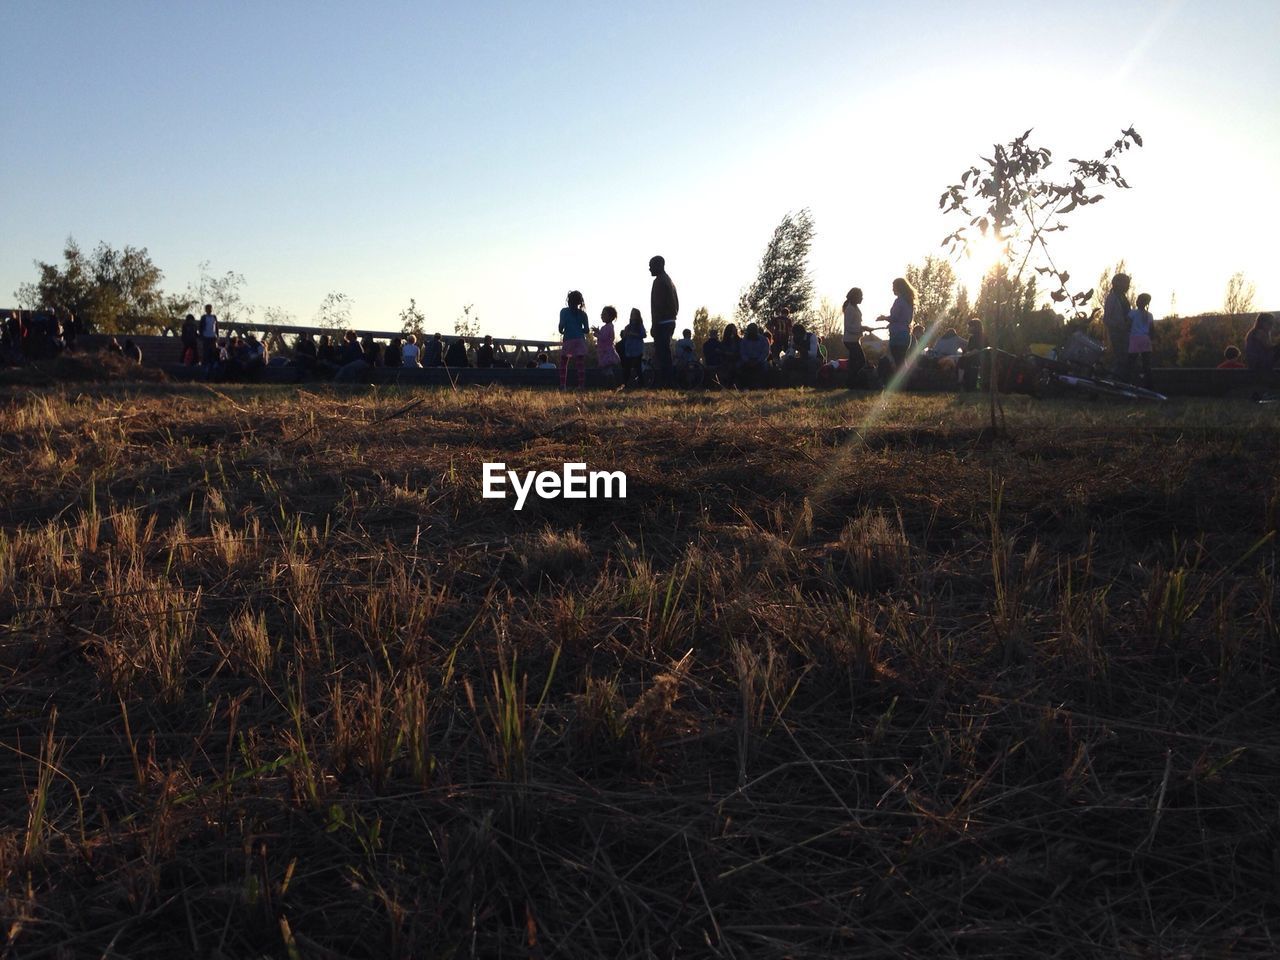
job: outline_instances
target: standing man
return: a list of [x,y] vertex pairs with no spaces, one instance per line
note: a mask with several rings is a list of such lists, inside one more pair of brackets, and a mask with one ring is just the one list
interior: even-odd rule
[[217,339],[218,335],[217,324],[217,318],[213,313],[211,304],[204,304],[204,313],[200,321],[199,332],[202,348],[202,359],[205,367],[211,369],[218,359]]
[[1130,328],[1130,306],[1127,296],[1131,281],[1128,275],[1121,273],[1114,275],[1110,290],[1104,302],[1103,323],[1112,353],[1112,369],[1119,376],[1123,376],[1127,370]]
[[654,277],[651,294],[651,332],[655,345],[654,354],[657,367],[658,386],[667,387],[673,385],[673,366],[671,350],[671,342],[676,326],[679,306],[677,293],[674,283],[665,271],[665,259],[661,256],[654,256],[649,263],[650,274]]

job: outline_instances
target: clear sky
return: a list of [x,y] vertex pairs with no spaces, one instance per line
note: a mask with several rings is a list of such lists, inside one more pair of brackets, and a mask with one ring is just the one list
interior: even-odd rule
[[443,332],[468,303],[494,335],[550,335],[567,289],[581,288],[593,317],[605,303],[648,311],[648,257],[664,253],[687,321],[698,304],[729,316],[781,215],[807,205],[817,221],[811,263],[818,293],[838,303],[852,284],[866,289],[868,313],[888,308],[890,279],[937,247],[950,228],[937,209],[938,196],[982,151],[1027,129],[1060,157],[1097,155],[1130,123],[1147,143],[1122,161],[1132,188],[1082,212],[1058,242],[1063,266],[1089,279],[1122,256],[1158,314],[1218,309],[1229,275],[1241,270],[1257,285],[1259,307],[1280,307],[1277,228],[1280,219],[1280,4],[1276,0],[1019,2],[666,2],[270,3],[74,2],[7,0],[1,6],[0,128],[6,136],[0,179],[0,305],[35,274],[33,259],[59,260],[64,239],[146,247],[165,274],[165,289],[183,291],[207,259],[212,273],[242,272],[249,303],[284,309],[308,323],[329,291],[347,293],[357,325],[389,329],[412,296]]

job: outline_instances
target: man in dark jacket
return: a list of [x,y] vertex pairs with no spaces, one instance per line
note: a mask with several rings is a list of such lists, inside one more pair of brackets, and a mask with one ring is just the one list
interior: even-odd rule
[[665,270],[665,259],[661,256],[654,256],[649,263],[650,274],[654,277],[651,294],[651,332],[654,342],[654,352],[659,386],[671,386],[673,382],[673,370],[671,343],[676,326],[679,306],[675,285]]

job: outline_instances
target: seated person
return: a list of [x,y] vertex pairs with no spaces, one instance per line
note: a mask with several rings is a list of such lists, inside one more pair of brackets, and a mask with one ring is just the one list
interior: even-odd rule
[[738,380],[744,385],[763,385],[768,376],[770,352],[770,342],[762,333],[757,323],[750,323],[740,343],[739,352],[740,358],[738,370]]
[[697,363],[696,349],[692,339],[692,330],[685,328],[682,333],[682,337],[673,346],[673,353],[676,364],[685,366]]
[[793,325],[791,342],[783,357],[783,369],[800,375],[805,382],[810,382],[816,373],[820,357],[819,342],[816,334],[807,331],[803,323],[798,322]]
[[721,342],[716,331],[712,329],[703,345],[703,363],[710,376],[714,378],[721,365],[722,359],[722,353]]
[[415,335],[410,332],[404,339],[401,349],[401,366],[408,368],[417,368],[419,365],[419,357],[420,351],[417,345],[417,339]]
[[491,335],[485,335],[481,345],[476,348],[476,367],[484,369],[495,367],[495,351]]
[[431,339],[425,341],[422,347],[421,365],[425,367],[442,366],[444,362],[444,347],[442,335],[436,332]]
[[465,341],[461,338],[456,338],[449,343],[444,355],[444,365],[450,367],[469,367],[470,363],[467,354]]
[[384,350],[382,365],[386,367],[399,367],[403,365],[403,338],[398,336],[392,338]]
[[539,353],[537,356],[536,369],[545,369],[558,370],[558,366],[554,363],[550,361],[546,353]]
[[124,349],[115,336],[112,336],[108,344],[108,352],[121,357],[124,355]]
[[964,351],[966,342],[954,328],[948,328],[941,337],[928,348],[929,355],[935,357],[956,357]]
[[1223,360],[1217,365],[1217,369],[1245,369],[1245,365],[1241,358],[1241,354],[1239,348],[1233,345],[1229,345],[1224,351]]

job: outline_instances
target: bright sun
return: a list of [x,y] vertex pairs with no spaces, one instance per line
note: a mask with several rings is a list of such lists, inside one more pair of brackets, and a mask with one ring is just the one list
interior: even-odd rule
[[1004,260],[1007,245],[1000,244],[990,235],[977,237],[968,244],[966,253],[962,254],[956,266],[956,274],[959,283],[968,289],[971,302],[976,300],[982,280],[992,267]]

